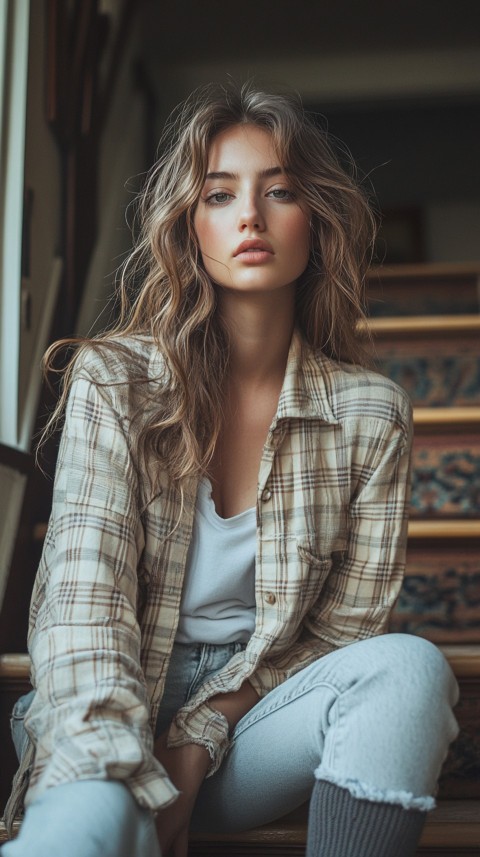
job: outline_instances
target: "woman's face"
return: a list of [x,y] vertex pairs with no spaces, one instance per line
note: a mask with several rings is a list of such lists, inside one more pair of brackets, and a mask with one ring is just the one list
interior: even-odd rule
[[226,288],[250,292],[266,292],[293,285],[306,268],[309,256],[310,231],[308,214],[295,197],[288,178],[278,160],[269,133],[253,125],[238,125],[225,130],[215,137],[210,147],[207,176],[194,215],[194,225],[206,271],[214,282]]

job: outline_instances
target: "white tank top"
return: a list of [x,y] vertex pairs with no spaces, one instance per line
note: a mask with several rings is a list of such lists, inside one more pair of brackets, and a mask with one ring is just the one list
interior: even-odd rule
[[199,484],[191,543],[188,552],[176,642],[185,643],[212,643],[247,642],[253,632],[255,623],[255,560],[256,538],[256,511],[254,507],[228,519],[221,518],[217,513],[211,494],[211,485],[208,479],[202,479]]

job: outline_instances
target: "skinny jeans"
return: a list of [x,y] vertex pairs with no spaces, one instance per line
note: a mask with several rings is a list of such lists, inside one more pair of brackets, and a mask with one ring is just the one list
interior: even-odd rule
[[[347,788],[354,797],[424,811],[432,809],[440,770],[450,744],[459,731],[452,711],[458,697],[458,687],[447,661],[433,644],[411,635],[389,634],[357,642],[323,657],[294,675],[258,702],[239,722],[233,732],[231,748],[218,771],[202,783],[191,822],[191,831],[230,832],[248,829],[278,818],[309,799],[316,778]],[[118,857],[161,857],[152,812],[140,807],[122,782],[87,780],[52,787],[28,807],[18,838],[2,847],[1,857]],[[235,643],[223,645],[197,644],[175,644],[155,734],[165,731],[176,712],[206,679],[218,671],[243,644]],[[23,710],[30,700],[22,696],[13,715],[14,741],[21,752]]]

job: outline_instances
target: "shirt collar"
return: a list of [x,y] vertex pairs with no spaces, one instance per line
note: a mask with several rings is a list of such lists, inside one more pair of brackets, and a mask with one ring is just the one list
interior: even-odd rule
[[330,424],[338,424],[339,420],[335,416],[332,410],[327,382],[329,371],[329,360],[320,352],[315,352],[306,343],[297,329],[293,335],[289,351],[286,370],[278,405],[275,421],[291,418],[315,418]]

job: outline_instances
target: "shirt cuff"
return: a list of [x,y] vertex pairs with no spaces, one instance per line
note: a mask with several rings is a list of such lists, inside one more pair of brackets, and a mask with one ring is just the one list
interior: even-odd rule
[[204,703],[192,711],[185,708],[179,710],[173,720],[167,736],[167,747],[172,748],[179,747],[189,744],[198,744],[206,748],[210,756],[211,762],[206,777],[213,775],[219,768],[230,746],[229,731],[229,726],[226,716],[210,707],[208,703]]

